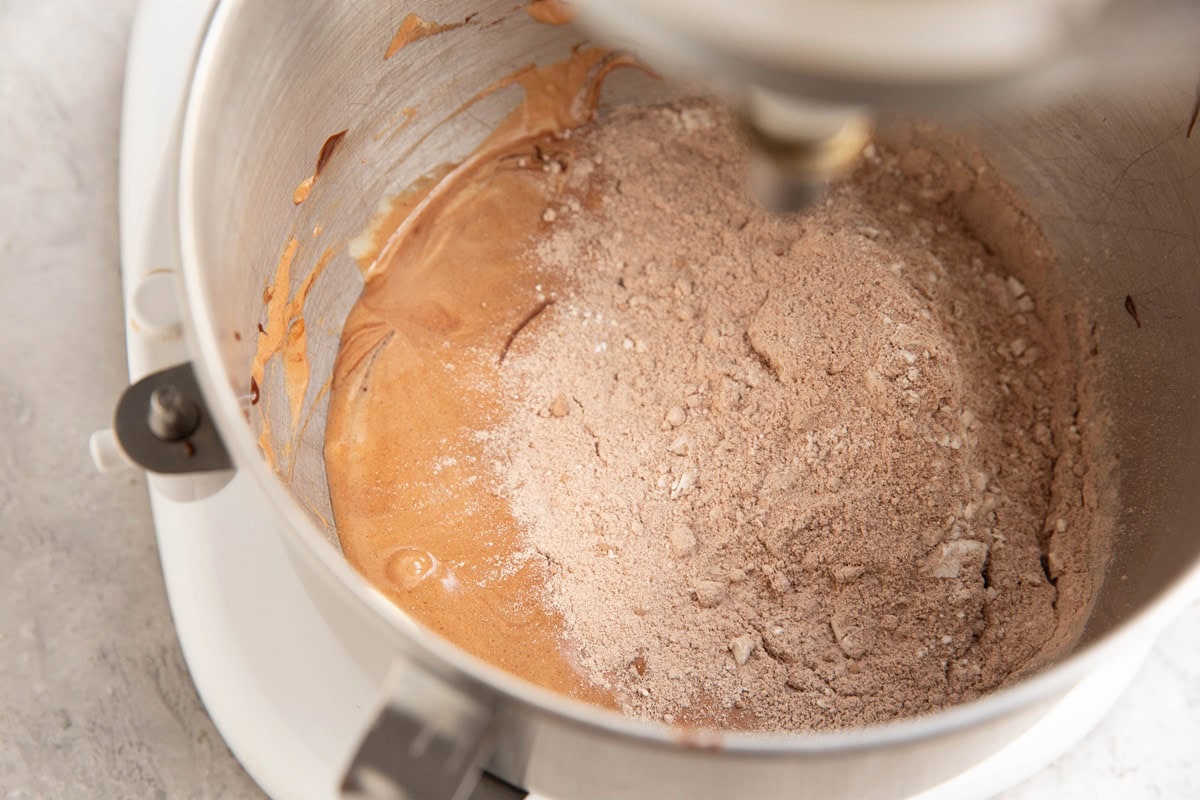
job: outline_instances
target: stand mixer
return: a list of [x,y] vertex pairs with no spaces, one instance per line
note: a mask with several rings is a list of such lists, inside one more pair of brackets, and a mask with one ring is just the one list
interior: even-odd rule
[[[464,797],[480,779],[479,767],[548,798],[794,796],[797,785],[829,797],[984,797],[1045,763],[1092,725],[1132,673],[1152,636],[1200,583],[1192,521],[1200,515],[1200,426],[1185,411],[1198,389],[1200,286],[1192,270],[1199,198],[1183,173],[1193,154],[1183,136],[1195,97],[1186,3],[1155,3],[1166,11],[1142,19],[1127,3],[904,3],[905,15],[875,3],[749,3],[729,17],[727,2],[614,2],[586,7],[581,23],[657,55],[654,64],[709,64],[739,101],[763,148],[761,193],[780,207],[810,200],[824,179],[857,155],[871,113],[911,110],[968,117],[1036,89],[1039,101],[1072,98],[1049,122],[1017,112],[991,120],[986,145],[1039,207],[1072,275],[1095,302],[1101,344],[1117,369],[1138,379],[1113,382],[1124,463],[1127,535],[1079,652],[1051,670],[974,704],[896,726],[828,736],[677,736],[535,690],[472,660],[407,619],[350,569],[309,509],[321,506],[320,418],[293,481],[284,485],[263,461],[243,416],[252,336],[237,345],[231,333],[253,331],[285,231],[320,218],[331,240],[359,234],[375,200],[393,194],[431,165],[395,162],[420,130],[381,146],[352,132],[386,128],[398,106],[419,103],[433,116],[514,65],[555,57],[579,40],[581,32],[533,25],[516,14],[494,28],[468,27],[432,39],[384,64],[381,55],[407,11],[447,20],[511,9],[506,3],[425,2],[366,12],[358,1],[297,6],[283,0],[225,0],[215,12],[195,71],[180,138],[160,144],[166,154],[150,222],[153,241],[126,259],[127,299],[139,329],[129,335],[136,375],[192,359],[196,373],[167,373],[221,436],[227,458],[208,474],[181,458],[172,477],[155,476],[156,516],[183,525],[200,517],[177,499],[217,505],[235,495],[255,504],[251,518],[255,534],[222,533],[210,560],[235,562],[248,587],[240,602],[285,596],[251,583],[285,570],[290,601],[269,612],[290,622],[228,646],[224,665],[209,658],[214,608],[233,595],[178,578],[204,539],[159,535],[188,665],[218,725],[256,777],[295,797],[297,768],[329,767],[317,797],[342,789],[362,794],[394,787],[420,798]],[[1075,100],[1079,75],[1110,76],[1067,40],[1109,42],[1123,13],[1141,25],[1124,52],[1134,54],[1149,27],[1170,31],[1160,64],[1184,65],[1159,96],[1126,100],[1118,91]],[[354,267],[336,262],[312,294],[314,373],[328,372],[345,311],[360,286]],[[243,652],[269,660],[290,635],[295,654],[314,649],[336,664],[301,692],[285,693],[302,669],[281,662],[279,680],[239,688],[238,699],[210,681],[218,672],[234,683]],[[267,728],[266,715],[316,694],[338,725],[302,723],[340,740],[264,756],[266,730],[297,731],[295,723]],[[352,133],[298,221],[291,193],[328,134],[348,127]],[[1138,288],[1165,287],[1155,316],[1135,335],[1118,300]],[[420,736],[445,752],[471,753],[446,775],[441,764],[395,757]],[[106,465],[135,453],[101,434],[94,449]],[[442,776],[441,793],[418,793],[416,782],[429,769]],[[153,318],[180,284],[179,315],[164,322]],[[1119,76],[1136,87],[1143,69],[1130,54]],[[351,168],[364,161],[396,167],[366,175]],[[314,621],[303,632],[289,631],[299,609]],[[813,64],[786,61],[802,51],[822,54]],[[939,11],[971,25],[934,25]],[[479,791],[507,792],[503,782],[487,778]],[[180,597],[193,589],[200,600],[185,610]],[[453,157],[457,142],[445,140],[437,151]],[[1042,22],[1021,28],[1024,13]],[[1073,179],[1090,170],[1090,185]]]

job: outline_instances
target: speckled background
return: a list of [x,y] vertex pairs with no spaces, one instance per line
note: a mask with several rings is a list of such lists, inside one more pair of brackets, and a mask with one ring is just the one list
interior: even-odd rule
[[[143,479],[135,475],[99,476],[92,468],[85,443],[91,431],[109,425],[111,405],[126,382],[117,241],[117,146],[124,53],[136,0],[43,0],[21,3],[0,1],[0,604],[0,798],[251,798],[261,796],[220,739],[191,685],[174,634],[160,573]],[[1200,798],[1200,610],[1194,608],[1166,632],[1132,689],[1098,730],[1061,761],[1003,797],[1007,799]]]

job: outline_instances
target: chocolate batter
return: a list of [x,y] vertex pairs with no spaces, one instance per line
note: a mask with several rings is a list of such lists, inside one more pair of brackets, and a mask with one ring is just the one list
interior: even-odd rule
[[590,120],[606,73],[634,63],[627,57],[590,48],[561,63],[523,71],[497,85],[520,84],[525,100],[468,160],[395,202],[391,219],[402,220],[365,271],[365,290],[346,322],[336,366],[326,432],[326,463],[338,534],[346,557],[372,582],[417,619],[479,657],[554,690],[604,703],[608,694],[586,682],[561,639],[562,620],[539,599],[547,575],[544,560],[513,564],[512,554],[525,547],[508,505],[484,475],[483,446],[475,432],[500,420],[499,362],[510,335],[555,287],[527,268],[526,243],[544,229],[545,197],[557,191],[565,176],[544,160],[548,149],[571,150],[571,141],[555,137]]

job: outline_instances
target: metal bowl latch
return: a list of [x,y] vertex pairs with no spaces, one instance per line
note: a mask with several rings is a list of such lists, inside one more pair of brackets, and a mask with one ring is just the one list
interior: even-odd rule
[[[231,470],[232,462],[208,411],[191,363],[186,362],[146,376],[125,390],[116,405],[112,433],[115,443],[125,458],[150,472],[162,475],[180,475]],[[93,439],[94,454],[98,446]]]

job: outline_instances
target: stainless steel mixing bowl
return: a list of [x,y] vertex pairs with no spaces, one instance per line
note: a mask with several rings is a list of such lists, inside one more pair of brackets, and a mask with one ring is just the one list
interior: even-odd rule
[[[1105,579],[1077,651],[1054,667],[976,702],[896,725],[823,735],[687,734],[641,723],[553,695],[482,664],[414,623],[362,579],[341,557],[333,530],[321,451],[325,395],[343,321],[362,284],[347,248],[384,200],[436,165],[463,157],[514,102],[515,90],[499,93],[444,123],[450,112],[496,78],[530,62],[558,59],[582,38],[577,29],[537,24],[509,0],[442,0],[434,2],[227,0],[218,6],[199,57],[183,124],[178,193],[179,242],[189,310],[188,330],[201,386],[237,468],[251,472],[277,513],[279,531],[312,595],[348,648],[373,675],[392,674],[380,718],[348,778],[361,787],[398,764],[415,798],[450,798],[480,763],[505,779],[555,798],[888,798],[908,796],[962,771],[1023,732],[1087,673],[1161,623],[1200,574],[1200,413],[1200,142],[1183,136],[1194,95],[1194,75],[1118,96],[1076,95],[1034,116],[977,117],[974,136],[1039,213],[1060,254],[1062,269],[1092,315],[1119,457],[1120,527]],[[305,305],[312,370],[306,404],[314,416],[294,444],[285,482],[265,463],[243,413],[263,296],[285,242],[294,235],[301,241],[293,288],[328,245],[336,254]],[[478,12],[469,25],[420,41],[385,61],[384,54],[403,17],[412,10],[439,22],[459,22]],[[304,205],[292,205],[293,189],[309,173],[326,136],[350,130]],[[669,95],[671,86],[631,74],[612,80],[604,102]],[[422,735],[429,749],[419,758],[397,742]],[[420,109],[411,125],[398,129],[404,106]],[[285,403],[277,402],[274,430],[286,430]],[[1127,295],[1137,303],[1140,327],[1124,309]],[[260,388],[267,398],[281,389],[273,382]]]

